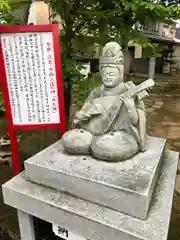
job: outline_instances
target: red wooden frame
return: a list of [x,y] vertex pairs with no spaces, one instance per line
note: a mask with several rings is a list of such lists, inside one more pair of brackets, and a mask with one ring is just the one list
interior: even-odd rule
[[4,59],[3,54],[1,40],[0,36],[0,78],[2,86],[3,96],[4,94],[4,100],[6,111],[6,115],[8,122],[8,130],[11,142],[12,155],[15,174],[20,173],[20,165],[19,161],[18,146],[15,131],[18,130],[30,130],[41,129],[56,128],[60,128],[61,135],[65,134],[66,128],[65,112],[64,105],[63,84],[62,77],[62,73],[60,55],[59,32],[59,24],[53,24],[51,25],[39,25],[17,26],[0,26],[0,34],[8,33],[43,32],[52,32],[53,39],[54,51],[55,64],[57,84],[58,98],[59,107],[60,123],[51,124],[44,124],[22,125],[14,125],[13,122],[10,100],[8,89]]

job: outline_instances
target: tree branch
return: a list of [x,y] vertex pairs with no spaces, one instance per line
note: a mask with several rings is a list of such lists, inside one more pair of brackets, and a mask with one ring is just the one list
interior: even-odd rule
[[73,35],[74,34],[80,30],[86,23],[86,21],[82,21],[73,31]]

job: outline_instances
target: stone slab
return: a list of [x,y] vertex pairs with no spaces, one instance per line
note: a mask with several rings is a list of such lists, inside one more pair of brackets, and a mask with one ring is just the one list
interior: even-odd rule
[[[17,176],[2,186],[3,192],[4,202],[9,205],[22,211],[51,223],[56,224],[70,231],[87,239],[98,240],[107,240],[111,239],[116,240],[166,240],[167,238],[171,211],[177,167],[179,154],[175,152],[169,151],[165,155],[160,173],[160,177],[156,185],[156,189],[154,193],[150,210],[148,213],[147,220],[141,220],[99,205],[94,203],[83,200],[64,193],[35,184],[26,181],[23,173]],[[132,202],[128,204],[135,204]]]
[[180,175],[178,174],[176,178],[175,190],[180,194]]
[[5,158],[0,157],[0,164],[9,163],[10,164],[12,160],[12,157],[3,157]]
[[165,139],[150,137],[147,151],[139,154],[129,160],[123,162],[111,163],[99,161],[89,156],[75,156],[65,153],[60,140],[48,148],[34,156],[25,162],[25,173],[26,177],[29,181],[37,183],[41,185],[65,192],[83,199],[94,202],[138,218],[144,219],[146,218],[149,206],[158,175],[165,144]]
[[178,171],[180,171],[180,160],[179,158],[178,167]]
[[0,151],[0,157],[3,158],[9,157],[12,156],[12,152],[10,151]]

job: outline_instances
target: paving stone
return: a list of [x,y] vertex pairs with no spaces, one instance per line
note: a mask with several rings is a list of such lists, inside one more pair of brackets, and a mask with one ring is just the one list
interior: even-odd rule
[[175,189],[180,195],[180,175],[177,175],[176,180]]

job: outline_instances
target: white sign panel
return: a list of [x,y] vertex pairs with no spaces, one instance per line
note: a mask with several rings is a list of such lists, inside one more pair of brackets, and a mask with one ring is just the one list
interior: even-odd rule
[[77,235],[73,233],[66,229],[60,227],[56,225],[53,225],[53,231],[55,234],[57,236],[64,239],[65,240],[86,240],[85,238]]
[[38,33],[10,33],[1,35],[1,39],[3,51],[6,73],[7,82],[8,86],[13,122],[14,125],[26,125],[56,123],[60,122],[56,75],[53,42],[53,37],[51,32],[40,32]]

